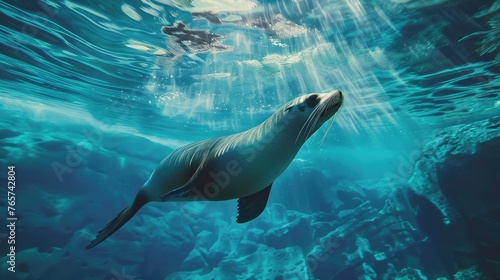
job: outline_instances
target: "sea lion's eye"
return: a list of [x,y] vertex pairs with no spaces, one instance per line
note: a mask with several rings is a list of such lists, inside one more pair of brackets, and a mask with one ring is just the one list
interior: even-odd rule
[[316,94],[314,94],[307,97],[306,102],[308,106],[312,107],[316,106],[319,102],[318,95]]
[[286,113],[287,113],[291,110],[293,106],[291,106],[287,107],[284,111]]

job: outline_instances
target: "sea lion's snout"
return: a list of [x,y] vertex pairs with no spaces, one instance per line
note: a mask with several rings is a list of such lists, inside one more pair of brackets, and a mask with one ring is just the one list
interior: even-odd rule
[[323,103],[325,103],[325,108],[321,114],[321,120],[325,121],[334,115],[340,108],[343,102],[344,96],[342,92],[338,90],[335,90],[328,93],[327,92],[324,100]]
[[329,108],[334,106],[335,105],[339,105],[339,107],[342,103],[344,98],[344,96],[342,92],[338,90],[335,90],[329,93],[328,94],[326,99],[325,102],[328,102],[330,106],[329,107]]
[[330,104],[330,105],[334,104],[341,103],[343,102],[344,94],[339,90],[334,90],[324,94],[323,98],[324,100],[322,101]]
[[329,93],[331,94],[330,98],[335,98],[335,102],[340,102],[340,104],[343,100],[343,93],[339,90],[335,90]]
[[343,93],[340,91],[338,91],[339,100],[338,103],[341,104],[342,104],[342,103],[344,99]]

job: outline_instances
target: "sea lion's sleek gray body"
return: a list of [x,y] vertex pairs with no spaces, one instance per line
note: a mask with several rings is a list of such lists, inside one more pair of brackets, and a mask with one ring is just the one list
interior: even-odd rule
[[138,193],[133,203],[121,212],[98,235],[86,248],[92,248],[107,238],[127,222],[144,204],[154,201],[181,201],[208,200],[212,201],[238,199],[238,223],[248,222],[259,216],[265,208],[272,183],[289,165],[305,141],[326,121],[338,111],[344,98],[339,90],[327,93],[302,95],[284,105],[265,121],[256,127],[243,132],[223,137],[201,141],[180,148],[162,160]]

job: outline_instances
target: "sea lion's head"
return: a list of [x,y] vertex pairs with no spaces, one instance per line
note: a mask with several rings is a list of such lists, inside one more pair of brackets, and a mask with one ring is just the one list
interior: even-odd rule
[[298,140],[300,135],[305,136],[304,140],[308,138],[325,122],[337,113],[343,102],[343,94],[338,89],[327,93],[313,93],[300,96],[283,106],[283,116],[291,120],[296,125],[301,127],[297,137]]

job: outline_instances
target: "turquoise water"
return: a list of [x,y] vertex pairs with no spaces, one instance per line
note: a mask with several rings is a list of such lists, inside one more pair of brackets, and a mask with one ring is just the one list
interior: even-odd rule
[[[348,0],[249,1],[153,0],[131,1],[0,1],[0,109],[0,154],[2,186],[0,205],[7,214],[9,166],[15,166],[15,241],[15,272],[9,271],[10,231],[1,229],[1,279],[393,279],[406,268],[418,269],[421,279],[453,278],[454,274],[475,264],[478,268],[485,262],[457,261],[453,250],[433,259],[442,248],[426,229],[399,251],[401,240],[382,246],[360,229],[346,232],[354,241],[337,243],[324,261],[310,258],[327,234],[349,224],[361,224],[363,219],[342,220],[360,203],[349,204],[337,190],[345,190],[350,200],[360,200],[381,212],[387,195],[406,184],[415,173],[421,147],[450,127],[491,119],[500,114],[500,1]],[[149,204],[105,242],[90,250],[83,249],[99,231],[129,204],[160,161],[172,151],[193,142],[240,132],[258,125],[287,102],[303,94],[328,92],[341,89],[345,100],[330,129],[327,123],[303,145],[292,163],[274,183],[265,212],[253,222],[236,224],[237,206],[236,200],[208,203],[171,202]],[[421,226],[412,215],[398,217],[400,223]],[[497,255],[486,257],[486,263],[500,263]],[[361,245],[371,239],[371,247]]]

